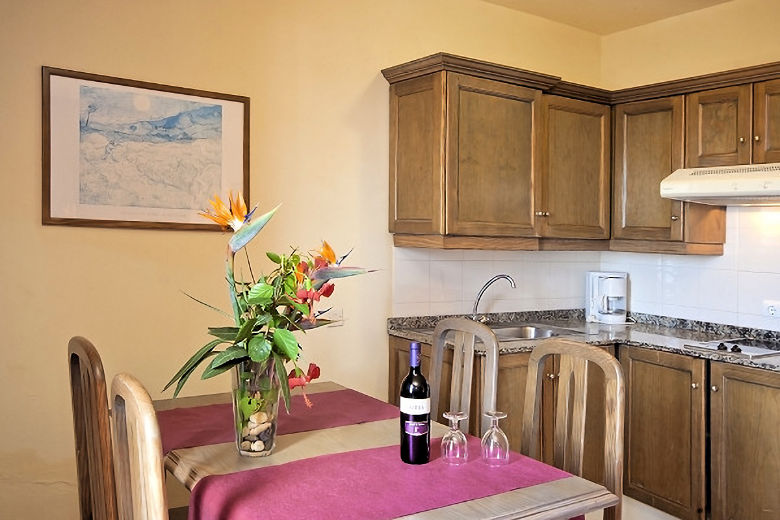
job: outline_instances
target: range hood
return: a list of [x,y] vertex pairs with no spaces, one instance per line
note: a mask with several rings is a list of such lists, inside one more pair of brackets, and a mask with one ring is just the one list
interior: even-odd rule
[[674,171],[660,183],[660,195],[664,198],[715,205],[742,206],[780,206],[780,162],[763,164],[719,167],[685,168]]

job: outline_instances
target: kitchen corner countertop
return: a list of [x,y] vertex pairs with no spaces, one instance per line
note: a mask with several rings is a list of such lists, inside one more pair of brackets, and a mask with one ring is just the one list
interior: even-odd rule
[[[664,326],[660,323],[639,322],[620,325],[611,325],[596,323],[588,323],[574,310],[566,317],[566,311],[531,313],[523,313],[524,317],[518,319],[501,315],[489,316],[488,326],[506,326],[510,323],[525,323],[544,326],[549,326],[570,330],[572,334],[562,333],[554,337],[574,340],[596,345],[607,345],[618,344],[663,351],[750,367],[780,372],[780,350],[773,356],[752,359],[720,351],[695,351],[684,348],[685,343],[716,341],[729,338],[746,337],[744,333],[747,329],[739,329],[740,335],[728,330],[720,331],[717,325],[700,330]],[[388,333],[393,336],[431,344],[434,324],[443,317],[393,318],[388,319]],[[544,339],[522,339],[499,342],[499,354],[509,354],[530,351]],[[773,350],[780,348],[777,344],[772,344]]]

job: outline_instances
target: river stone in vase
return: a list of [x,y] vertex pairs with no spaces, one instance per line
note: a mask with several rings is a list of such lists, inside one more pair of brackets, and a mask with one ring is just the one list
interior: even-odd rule
[[241,362],[234,370],[233,385],[233,407],[236,430],[236,443],[239,453],[243,456],[266,456],[271,453],[275,445],[276,424],[280,391],[280,382],[275,370],[272,359],[261,363],[250,361]]

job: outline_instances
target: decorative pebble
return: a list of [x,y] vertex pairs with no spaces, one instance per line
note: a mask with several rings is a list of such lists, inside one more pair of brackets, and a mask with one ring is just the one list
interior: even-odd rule
[[263,441],[258,440],[251,443],[251,450],[254,451],[263,451],[264,447],[264,445]]
[[258,425],[250,429],[249,434],[252,435],[258,435],[262,432],[269,428],[270,428],[271,424],[270,422],[265,422],[263,423]]
[[249,421],[250,423],[254,423],[256,425],[264,423],[269,420],[268,419],[268,415],[264,412],[256,412],[249,417]]
[[240,446],[242,451],[250,451],[252,448],[252,443],[248,441],[243,441]]
[[269,441],[273,435],[275,429],[273,428],[269,428],[259,434],[259,439],[265,442]]
[[250,433],[250,429],[248,426],[244,426],[242,430],[242,437],[245,437],[249,435]]

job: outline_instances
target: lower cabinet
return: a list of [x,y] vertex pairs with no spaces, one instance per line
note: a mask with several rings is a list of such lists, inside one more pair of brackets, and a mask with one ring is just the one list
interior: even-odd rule
[[711,515],[711,520],[775,520],[780,518],[780,373],[713,361],[710,373]]
[[682,519],[704,519],[708,510],[711,520],[767,520],[780,518],[780,383],[780,373],[641,348],[621,347],[619,353],[626,380],[626,399],[624,489],[625,494]]
[[[499,424],[507,436],[512,450],[520,451],[522,435],[522,419],[530,352],[520,352],[499,355],[499,370],[497,386],[497,409],[508,414]],[[603,461],[604,447],[604,405],[605,395],[603,375],[599,369],[593,367],[588,374],[588,396],[585,433],[585,448],[583,456],[583,478],[602,483],[604,471]],[[558,386],[558,357],[547,360],[543,373],[542,408],[540,434],[542,461],[552,464],[555,405]],[[388,402],[398,405],[400,382],[408,371],[409,355],[409,340],[389,335],[389,369]],[[482,417],[482,379],[484,358],[476,357],[473,373],[479,384],[474,385],[471,398],[470,418]],[[439,402],[439,411],[446,411],[451,378],[452,351],[445,351]],[[423,343],[421,351],[421,369],[424,375],[430,374],[431,345]],[[478,436],[479,421],[470,420],[470,434]],[[614,347],[605,347],[614,355]],[[443,423],[442,417],[431,418]]]

